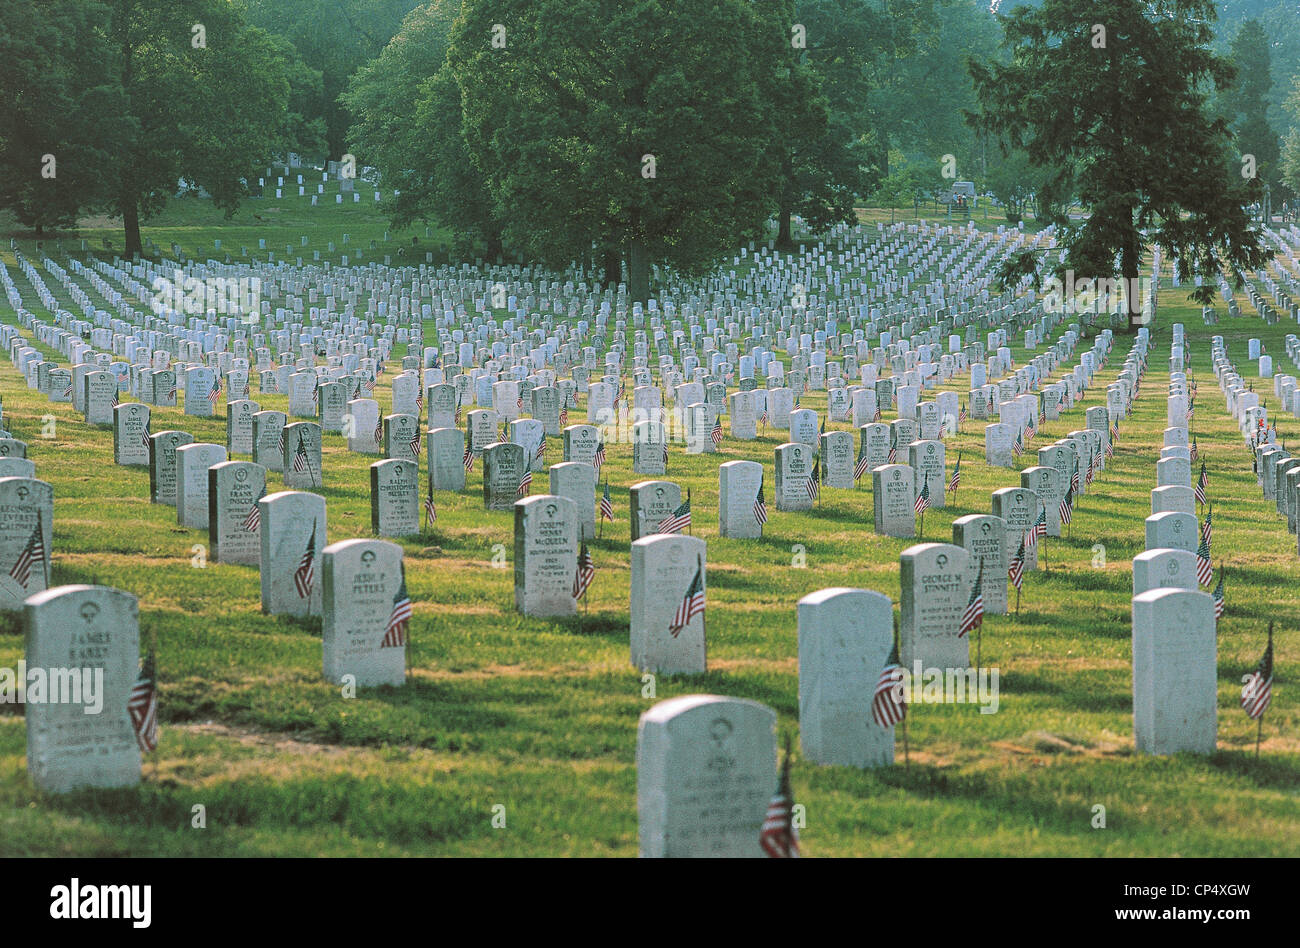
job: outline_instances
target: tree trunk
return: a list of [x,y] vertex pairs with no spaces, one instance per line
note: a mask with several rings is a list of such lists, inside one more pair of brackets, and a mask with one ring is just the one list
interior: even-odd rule
[[124,258],[130,260],[133,254],[142,254],[142,246],[138,208],[134,196],[124,194],[122,198],[122,210],[125,239]]
[[503,246],[501,229],[497,227],[490,227],[485,230],[486,258],[489,262],[495,262],[499,260],[503,253]]
[[793,166],[791,157],[788,152],[782,164],[782,184],[779,199],[779,208],[778,215],[779,227],[776,243],[776,249],[786,251],[793,251],[795,246],[792,236],[791,222],[792,214]]
[[628,287],[630,302],[647,304],[650,296],[649,281],[649,263],[643,239],[638,237],[634,237],[629,241],[628,254],[628,264],[629,276]]
[[1121,253],[1121,275],[1124,281],[1127,311],[1127,331],[1135,335],[1139,329],[1142,312],[1141,292],[1137,289],[1140,285],[1141,250],[1136,233],[1126,244]]
[[605,283],[610,287],[616,289],[622,278],[621,267],[622,261],[618,250],[614,248],[605,248],[602,252],[602,262]]

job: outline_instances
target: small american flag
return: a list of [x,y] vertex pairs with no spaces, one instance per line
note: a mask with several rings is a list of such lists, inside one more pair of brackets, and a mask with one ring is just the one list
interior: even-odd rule
[[1080,476],[1076,457],[1076,461],[1071,476],[1071,490],[1077,492],[1080,487]]
[[362,386],[368,391],[373,392],[376,386],[376,381],[372,378],[366,378]]
[[1031,441],[1035,438],[1036,434],[1035,422],[1031,416],[1027,423],[1025,434],[1025,438],[1026,442]]
[[704,614],[706,606],[702,560],[699,559],[696,573],[679,606],[670,625],[670,633],[675,639],[695,616]]
[[1273,650],[1272,623],[1270,623],[1267,647],[1255,671],[1244,680],[1241,696],[1241,704],[1250,719],[1257,720],[1263,716],[1271,702],[1273,679]]
[[151,446],[151,435],[149,423],[147,421],[142,434],[141,442],[144,449],[149,449]]
[[898,645],[896,640],[874,689],[871,708],[873,720],[879,727],[888,728],[893,727],[905,719],[907,707],[902,691],[904,675],[900,662]]
[[423,409],[424,403],[424,399],[422,395],[417,395],[415,402],[417,409],[417,416]]
[[526,468],[517,489],[516,497],[525,497],[530,496],[533,476],[531,469]]
[[538,463],[544,463],[545,456],[547,447],[546,442],[545,435],[543,434],[534,453],[534,460]]
[[787,744],[785,757],[777,790],[769,803],[760,834],[760,845],[769,858],[799,858],[798,836],[793,821],[793,803],[789,780],[790,752]]
[[664,442],[663,447],[663,463],[666,468],[669,458],[669,451],[667,442]]
[[373,432],[373,440],[378,445],[382,445],[383,439],[383,423],[381,418],[377,423]]
[[310,597],[314,582],[316,539],[316,525],[314,521],[312,532],[299,565],[294,573],[294,581],[296,590],[300,598],[306,599]]
[[[63,397],[71,398],[73,394],[73,384],[69,383],[63,393]],[[173,389],[171,393],[173,397],[176,391]]]
[[573,595],[575,599],[581,599],[594,579],[596,571],[593,559],[585,542],[582,542],[578,557],[573,589]]
[[1017,430],[1012,446],[1013,453],[1014,457],[1020,457],[1023,453],[1023,444],[1021,432]]
[[1213,593],[1214,609],[1216,620],[1222,617],[1225,611],[1226,605],[1224,583],[1224,572],[1222,566],[1220,570],[1218,583]]
[[112,408],[116,408],[120,406],[120,395],[116,388],[113,392],[111,404]]
[[1014,587],[1019,591],[1022,586],[1026,557],[1025,537],[1022,536],[1017,552],[1013,558],[1008,569],[1008,577]]
[[948,490],[955,493],[959,488],[961,476],[961,468],[960,470],[961,457],[960,452],[948,485]]
[[1069,525],[1072,519],[1072,513],[1074,497],[1073,489],[1071,487],[1061,502],[1059,511],[1060,515],[1060,520],[1062,525]]
[[959,426],[965,423],[968,418],[967,404],[963,403],[960,408],[958,420],[958,424]]
[[1189,422],[1193,420],[1194,414],[1194,398],[1191,402],[1190,400],[1186,411],[1186,420]]
[[424,508],[427,525],[432,525],[437,519],[437,511],[431,486],[425,500]]
[[467,442],[463,459],[463,464],[466,471],[468,472],[473,470],[474,462],[474,455],[469,444]]
[[1209,587],[1213,579],[1210,544],[1209,538],[1203,529],[1197,552],[1196,571],[1199,586]]
[[211,404],[215,407],[223,392],[223,380],[219,377],[210,390],[207,397]]
[[689,498],[684,502],[671,514],[660,521],[656,531],[661,534],[671,534],[680,533],[682,529],[691,525],[691,515],[690,502]]
[[36,525],[25,546],[8,574],[25,590],[28,588],[33,568],[39,566],[43,577],[45,573],[46,558],[40,511],[38,509]]
[[284,429],[281,428],[277,441],[277,450],[282,456],[285,446],[285,440]]
[[317,380],[314,385],[312,396],[313,405],[319,406],[320,386],[319,380]]
[[462,419],[462,405],[459,396],[455,407],[454,420],[454,425],[459,426]]
[[1105,457],[1108,459],[1113,458],[1114,454],[1114,443],[1108,440],[1104,447]]
[[1119,419],[1118,418],[1112,423],[1111,432],[1111,441],[1117,443],[1120,439]]
[[[177,396],[177,387],[173,387],[167,391],[166,399],[175,399]],[[70,386],[68,390],[65,394],[70,395],[72,394]]]
[[1196,501],[1201,504],[1205,504],[1207,501],[1206,489],[1209,482],[1209,478],[1205,462],[1202,463],[1194,493]]
[[598,478],[601,469],[606,460],[606,449],[604,441],[602,439],[598,444],[593,459],[593,465]]
[[413,614],[412,603],[408,594],[403,565],[398,589],[394,596],[392,608],[381,644],[383,648],[406,646],[408,641],[407,631]]
[[1189,453],[1191,462],[1195,462],[1199,457],[1199,448],[1196,440],[1194,436]]
[[817,501],[819,497],[821,481],[820,464],[819,459],[815,461],[813,470],[808,477],[806,483],[806,491],[811,500]]
[[1085,480],[1088,485],[1092,484],[1095,475],[1096,463],[1097,457],[1094,455],[1090,457]]
[[601,519],[613,522],[614,518],[612,499],[607,481],[604,486],[603,494],[600,500],[599,506]]
[[309,467],[309,460],[305,445],[303,434],[300,431],[297,445],[292,462],[292,468],[295,473],[303,473],[308,471]]
[[983,558],[981,556],[977,576],[966,607],[961,620],[958,637],[966,636],[981,626],[984,613],[984,604],[982,592],[982,579],[984,568]]
[[261,517],[259,500],[260,502],[260,496],[251,507],[249,512],[242,523],[243,529],[249,532],[258,532],[260,528]]
[[756,499],[754,500],[753,510],[755,518],[760,527],[766,524],[768,518],[762,474],[760,476],[760,482]]
[[765,407],[762,412],[759,419],[760,423],[765,427],[769,422],[770,415],[768,409]]
[[559,425],[563,427],[567,426],[568,420],[568,405],[566,404],[561,407],[559,415]]
[[1046,509],[1045,504],[1041,509],[1037,520],[1034,525],[1035,540],[1047,537],[1047,531]]
[[928,482],[928,472],[926,472],[922,488],[916,498],[914,506],[915,512],[919,514],[930,508],[930,504]]
[[855,464],[854,477],[855,481],[859,480],[869,471],[869,459],[864,448],[860,453]]
[[896,445],[891,443],[888,456],[888,463],[892,464],[896,463],[898,454]]
[[880,422],[882,418],[882,411],[878,403],[873,415],[873,422]]
[[715,421],[711,431],[711,439],[715,446],[719,445],[723,439],[723,431],[719,416]]
[[522,411],[524,406],[523,405],[523,399],[520,395],[517,399],[517,407],[516,405],[518,411]]
[[422,438],[417,429],[416,434],[408,441],[413,457],[418,460],[422,449]]
[[158,741],[158,723],[157,719],[158,701],[155,656],[152,648],[144,660],[130,694],[127,707],[136,739],[141,752],[147,754],[156,749]]

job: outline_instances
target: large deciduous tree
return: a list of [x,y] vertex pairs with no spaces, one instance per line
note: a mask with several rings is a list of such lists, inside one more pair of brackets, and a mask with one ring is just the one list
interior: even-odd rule
[[[1194,300],[1210,302],[1220,273],[1226,270],[1239,287],[1244,281],[1243,269],[1261,266],[1268,257],[1245,209],[1261,192],[1258,180],[1226,180],[1221,170],[1236,151],[1227,121],[1211,117],[1206,99],[1214,87],[1225,87],[1233,77],[1232,65],[1209,50],[1215,11],[1212,0],[1100,0],[1082,7],[1070,0],[1045,0],[1040,8],[1019,7],[1002,19],[1009,62],[970,65],[981,108],[969,120],[1027,151],[1032,163],[1051,172],[1045,188],[1050,199],[1071,184],[1089,213],[1082,222],[1065,222],[1061,233],[1066,259],[1052,269],[1058,277],[1068,269],[1093,278],[1112,278],[1116,272],[1136,287],[1148,241],[1160,243],[1188,283],[1193,275],[1205,276],[1205,283],[1192,292]],[[1141,321],[1138,295],[1128,293],[1130,329]],[[1028,262],[1018,258],[1004,275],[1025,275]]]
[[[0,167],[12,172],[0,177],[0,205],[13,209],[21,221],[38,226],[71,222],[84,210],[106,209],[122,215],[127,254],[141,251],[140,222],[161,209],[182,178],[208,189],[217,205],[232,214],[256,166],[298,133],[287,122],[289,47],[245,23],[236,6],[224,0],[13,0],[0,7]],[[53,157],[54,177],[43,176],[46,155]]]
[[103,205],[114,192],[112,175],[113,151],[120,146],[127,128],[122,91],[113,78],[111,52],[100,29],[107,12],[100,4],[79,0],[7,0],[0,4],[0,208],[10,209],[21,224],[34,227],[39,235],[45,228],[71,225],[82,208]]
[[[1220,98],[1222,110],[1235,134],[1240,156],[1251,156],[1257,175],[1271,186],[1279,183],[1280,142],[1267,117],[1269,92],[1272,86],[1269,38],[1257,20],[1247,20],[1234,37],[1231,49],[1231,60],[1236,69],[1236,78]],[[1231,173],[1238,173],[1242,165],[1240,160],[1233,162]]]
[[342,101],[356,120],[349,133],[360,159],[378,168],[386,187],[398,192],[385,206],[396,227],[431,218],[452,229],[459,252],[468,253],[475,241],[483,241],[489,260],[502,253],[500,222],[496,219],[482,174],[471,161],[463,139],[461,93],[445,62],[451,27],[460,9],[460,0],[436,0],[411,12],[381,55],[356,72]]
[[304,103],[304,116],[309,120],[320,120],[325,126],[325,148],[328,158],[338,159],[349,150],[348,131],[354,120],[342,96],[352,75],[361,67],[379,55],[397,31],[405,16],[420,4],[421,0],[246,0],[249,20],[253,25],[280,35],[292,43],[308,66],[322,74],[320,97]]
[[787,29],[770,5],[734,0],[636,0],[624,3],[578,0],[466,0],[447,58],[462,95],[465,138],[471,158],[484,176],[509,242],[548,264],[563,265],[596,252],[606,259],[619,250],[626,252],[631,298],[648,299],[650,266],[661,263],[684,273],[703,273],[742,238],[757,235],[774,208],[780,172],[779,156],[770,148],[780,117],[770,103],[770,89],[786,59]]

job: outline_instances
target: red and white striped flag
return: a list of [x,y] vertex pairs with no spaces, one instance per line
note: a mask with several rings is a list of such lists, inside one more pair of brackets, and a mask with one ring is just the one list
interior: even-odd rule
[[981,626],[984,613],[984,603],[982,591],[982,579],[984,567],[983,559],[981,556],[977,576],[959,627],[958,637],[964,637]]
[[1257,720],[1263,716],[1271,702],[1273,679],[1273,648],[1272,623],[1270,623],[1267,647],[1255,671],[1244,678],[1241,696],[1241,704],[1250,719]]
[[706,599],[702,561],[699,560],[694,577],[683,598],[670,624],[669,632],[675,639],[680,633],[692,620],[697,615],[703,615],[706,607]]
[[874,689],[871,709],[874,722],[882,728],[892,727],[903,721],[906,715],[907,706],[903,696],[904,672],[900,663],[898,645],[896,641]]
[[412,603],[408,594],[403,566],[398,590],[395,594],[390,615],[381,644],[382,648],[403,647],[408,643],[408,627],[413,614]]
[[582,542],[578,558],[573,589],[573,595],[575,600],[582,598],[594,579],[596,571],[593,559],[585,542]]
[[26,591],[31,579],[32,570],[38,566],[41,570],[41,576],[45,577],[45,567],[47,560],[45,549],[40,511],[38,509],[36,526],[8,574]]
[[259,499],[251,507],[249,512],[242,523],[243,529],[249,532],[258,532],[260,528],[261,517]]
[[793,822],[793,802],[789,778],[790,754],[788,744],[777,790],[769,804],[760,833],[760,845],[769,858],[799,858],[798,834]]
[[127,708],[137,742],[141,752],[147,754],[156,749],[158,741],[158,722],[157,717],[158,699],[155,656],[152,648],[144,660],[129,697]]
[[296,591],[300,598],[305,599],[309,598],[313,588],[314,582],[316,547],[316,526],[313,522],[313,529],[299,565],[294,573],[294,580]]

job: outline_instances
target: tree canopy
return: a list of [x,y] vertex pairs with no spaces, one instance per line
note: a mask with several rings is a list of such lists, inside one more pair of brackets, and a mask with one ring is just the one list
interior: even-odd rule
[[647,299],[650,265],[657,263],[691,274],[703,272],[740,240],[757,234],[772,211],[781,168],[771,148],[781,116],[771,107],[775,85],[784,82],[788,25],[744,0],[644,0],[624,5],[585,0],[468,0],[454,30],[448,61],[462,96],[465,139],[471,159],[484,176],[510,244],[547,263],[558,265],[625,248],[632,299]]
[[[1258,267],[1268,258],[1244,208],[1261,193],[1258,179],[1226,179],[1221,169],[1237,154],[1227,121],[1211,116],[1207,97],[1233,79],[1233,67],[1209,48],[1215,11],[1209,0],[1170,0],[1155,7],[1140,0],[1100,0],[1081,9],[1070,0],[1045,0],[1039,9],[1021,7],[1002,19],[1009,62],[970,65],[981,108],[970,122],[1004,136],[1012,146],[1025,149],[1033,165],[1050,171],[1044,186],[1049,200],[1071,186],[1091,212],[1082,222],[1061,222],[1065,260],[1053,268],[1058,275],[1069,269],[1094,278],[1139,278],[1145,248],[1154,240],[1176,262],[1181,278],[1204,277],[1204,285],[1193,290],[1193,298],[1208,303],[1221,271],[1241,286],[1244,269]],[[1139,300],[1130,294],[1130,326],[1137,325]]]

